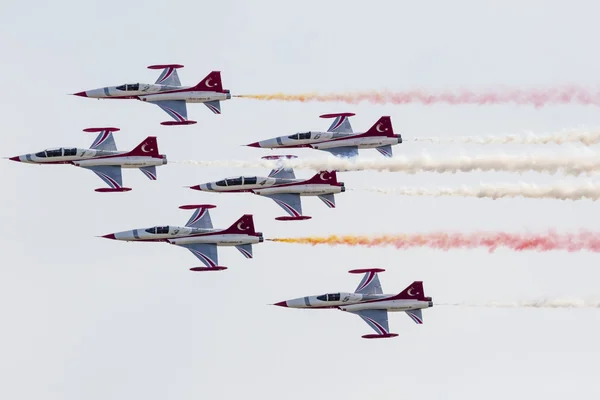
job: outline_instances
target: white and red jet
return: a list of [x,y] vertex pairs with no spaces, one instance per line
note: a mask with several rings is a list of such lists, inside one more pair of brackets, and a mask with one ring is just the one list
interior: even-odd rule
[[432,297],[425,297],[422,281],[416,281],[398,294],[383,294],[380,282],[377,273],[385,271],[385,269],[361,269],[349,270],[350,273],[359,274],[364,273],[365,275],[353,293],[330,293],[317,296],[308,296],[280,302],[273,304],[282,307],[313,309],[336,309],[352,313],[361,317],[377,334],[363,334],[362,338],[386,338],[398,336],[398,334],[389,332],[388,321],[388,312],[405,312],[417,324],[423,324],[422,309],[433,307]]
[[322,114],[320,118],[336,118],[326,132],[313,131],[297,133],[289,136],[282,136],[253,143],[246,145],[251,147],[276,149],[283,148],[310,148],[325,151],[339,157],[358,157],[358,149],[374,148],[387,158],[393,156],[392,146],[402,143],[401,135],[394,134],[390,116],[382,116],[370,129],[363,133],[354,133],[348,117],[356,115],[353,113]]
[[195,86],[182,86],[176,69],[183,68],[183,65],[175,64],[166,64],[164,65],[150,65],[148,69],[162,69],[163,71],[154,84],[133,83],[107,87],[75,93],[76,96],[103,99],[135,99],[157,105],[175,120],[162,122],[161,125],[184,125],[195,124],[196,121],[188,120],[186,103],[203,103],[215,114],[221,114],[220,102],[231,98],[230,90],[223,90],[220,71],[213,71]]
[[[206,183],[189,187],[195,190],[210,192],[227,193],[242,193],[247,192],[271,198],[290,215],[277,217],[277,220],[285,221],[310,219],[310,216],[303,215],[302,210],[301,196],[318,196],[329,208],[335,208],[335,201],[334,194],[345,192],[344,182],[337,182],[336,171],[320,171],[311,178],[307,179],[296,179],[293,169],[281,166],[272,170],[268,177],[246,176],[227,178],[219,181]],[[266,159],[296,158],[287,154],[286,156],[266,156],[261,158]]]
[[192,252],[206,267],[196,267],[189,270],[194,271],[215,271],[227,269],[226,267],[218,265],[218,246],[234,246],[247,258],[253,258],[252,244],[262,243],[264,240],[262,232],[256,232],[252,215],[245,214],[228,228],[224,229],[214,229],[208,209],[217,207],[213,205],[185,205],[178,208],[188,210],[195,210],[185,227],[171,226],[158,226],[131,230],[103,235],[102,237],[115,240],[146,242],[164,242],[186,248]]
[[156,166],[167,165],[167,156],[159,153],[156,137],[151,136],[147,138],[131,151],[118,151],[112,133],[121,129],[112,127],[105,128],[87,128],[82,131],[89,132],[100,132],[89,149],[77,148],[56,148],[8,158],[13,161],[36,164],[68,164],[73,165],[91,170],[107,184],[110,188],[99,188],[94,190],[98,192],[121,192],[130,191],[131,188],[123,187],[122,180],[122,168],[138,168],[151,180],[157,180]]

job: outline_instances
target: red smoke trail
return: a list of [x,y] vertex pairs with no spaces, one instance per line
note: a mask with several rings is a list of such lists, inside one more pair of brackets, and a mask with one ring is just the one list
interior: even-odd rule
[[450,91],[432,91],[422,90],[400,91],[395,92],[387,91],[360,92],[320,94],[316,93],[293,94],[277,93],[269,94],[239,95],[233,96],[261,100],[313,102],[343,102],[353,104],[364,102],[376,104],[402,104],[419,103],[427,105],[442,103],[454,105],[476,104],[474,105],[505,104],[532,105],[537,108],[553,104],[600,105],[600,90],[575,86],[564,86],[560,87],[533,89],[512,89],[508,88],[476,91],[461,89]]
[[395,234],[366,236],[348,235],[339,236],[333,235],[322,237],[278,238],[266,240],[281,242],[316,245],[323,244],[332,246],[341,245],[372,247],[378,247],[393,246],[399,249],[426,247],[442,250],[461,249],[487,248],[491,253],[501,246],[516,251],[530,250],[535,251],[549,251],[564,250],[570,252],[585,251],[600,252],[600,233],[584,231],[577,233],[560,234],[552,231],[540,234],[528,233],[518,234],[499,232],[451,233],[439,232],[420,234]]

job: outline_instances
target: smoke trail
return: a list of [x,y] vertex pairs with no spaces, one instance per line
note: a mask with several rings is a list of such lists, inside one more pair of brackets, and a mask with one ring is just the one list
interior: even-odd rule
[[565,86],[561,87],[533,89],[516,89],[504,88],[476,91],[459,89],[452,91],[437,91],[417,90],[392,92],[388,91],[375,91],[365,92],[321,94],[317,93],[287,94],[283,93],[239,95],[233,96],[266,101],[311,102],[342,102],[352,104],[367,102],[374,104],[409,104],[418,103],[426,105],[437,104],[464,105],[468,104],[477,105],[502,104],[532,105],[537,108],[554,104],[600,105],[600,92],[596,89],[592,89],[575,86]]
[[402,172],[412,174],[420,172],[448,173],[482,171],[500,171],[521,173],[530,171],[553,174],[559,171],[572,175],[588,174],[600,171],[600,155],[588,153],[584,156],[560,155],[535,155],[529,154],[517,155],[454,156],[447,158],[434,159],[430,156],[424,155],[411,158],[399,156],[391,158],[381,158],[372,160],[356,158],[352,159],[331,157],[326,159],[288,159],[277,161],[263,160],[254,162],[234,161],[175,161],[175,163],[193,164],[203,166],[235,167],[246,168],[274,168],[280,165],[297,169],[349,171],[363,171],[368,170],[377,171]]
[[583,299],[542,299],[537,300],[514,302],[500,302],[478,303],[470,303],[466,302],[460,303],[444,303],[434,304],[437,306],[451,306],[493,308],[600,308],[600,301],[596,301]]
[[393,246],[398,249],[403,249],[427,247],[446,251],[452,249],[462,249],[487,248],[490,253],[501,247],[517,251],[531,250],[536,251],[546,251],[565,250],[569,252],[583,251],[600,252],[600,233],[582,231],[578,233],[559,234],[552,231],[541,234],[526,233],[518,234],[499,232],[478,232],[467,234],[463,233],[441,232],[418,234],[394,234],[365,236],[357,235],[344,235],[340,236],[334,235],[320,237],[315,236],[292,238],[283,238],[265,239],[271,241],[278,242],[315,245],[327,245],[334,246],[339,245],[373,247],[380,247]]
[[490,144],[554,144],[579,143],[588,146],[600,143],[600,132],[569,132],[567,133],[555,133],[547,135],[537,135],[532,133],[524,135],[487,136],[471,136],[451,138],[432,137],[422,138],[416,138],[412,141],[435,143],[453,143]]
[[435,189],[417,188],[388,188],[352,189],[387,194],[393,194],[407,196],[427,196],[438,197],[442,196],[463,197],[489,198],[493,199],[522,197],[527,198],[541,199],[578,200],[589,199],[595,201],[600,199],[600,184],[594,183],[576,184],[565,183],[567,182],[544,186],[540,186],[533,184],[522,183],[518,184],[483,184],[477,188],[462,186],[458,188],[439,188]]

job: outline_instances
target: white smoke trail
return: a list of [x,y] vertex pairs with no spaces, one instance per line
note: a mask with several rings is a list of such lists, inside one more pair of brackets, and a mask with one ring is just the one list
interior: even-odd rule
[[540,186],[533,184],[524,183],[514,184],[483,184],[478,187],[473,187],[461,186],[457,188],[437,188],[433,189],[421,188],[388,188],[348,189],[352,190],[367,191],[385,194],[391,194],[407,196],[423,196],[438,197],[442,196],[463,197],[488,198],[494,199],[519,197],[539,199],[580,200],[585,199],[596,200],[600,199],[600,184],[591,182],[575,184],[561,182],[552,185]]
[[442,303],[436,304],[433,306],[448,306],[471,307],[494,308],[600,308],[600,301],[581,299],[567,299],[544,299],[515,302],[502,302],[472,303],[468,302],[454,303]]
[[375,171],[402,172],[412,174],[423,172],[448,173],[482,171],[500,171],[521,173],[532,171],[542,173],[554,174],[560,171],[572,175],[590,174],[600,171],[600,154],[588,153],[579,156],[567,155],[537,155],[533,154],[511,155],[457,156],[435,159],[428,155],[423,155],[411,158],[399,156],[391,158],[369,159],[348,159],[342,158],[306,159],[263,160],[250,162],[244,161],[228,161],[224,160],[210,161],[174,161],[174,163],[192,164],[209,167],[274,168],[278,166],[291,167],[297,169],[351,171],[361,171],[370,170]]
[[486,136],[467,136],[451,138],[434,137],[420,138],[415,138],[411,141],[435,143],[457,143],[488,144],[554,144],[577,143],[589,146],[600,143],[600,131],[592,132],[576,132],[556,133],[541,135],[530,133],[523,135],[514,135],[494,136],[490,135]]

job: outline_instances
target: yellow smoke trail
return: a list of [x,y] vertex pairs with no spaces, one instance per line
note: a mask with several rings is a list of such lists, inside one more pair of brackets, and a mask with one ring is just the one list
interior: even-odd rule
[[463,233],[438,232],[419,234],[389,234],[368,236],[360,235],[346,235],[314,236],[294,238],[283,238],[265,239],[270,241],[288,243],[316,245],[328,245],[333,246],[340,245],[374,247],[391,246],[401,249],[427,247],[443,250],[458,249],[487,248],[491,253],[499,247],[504,247],[516,251],[530,250],[541,251],[564,250],[571,252],[585,250],[595,252],[600,252],[600,233],[582,231],[578,233],[571,233],[561,234],[551,231],[542,234],[527,233],[519,234],[500,232],[485,232]]
[[434,91],[422,90],[394,91],[375,91],[340,93],[321,94],[317,92],[294,94],[279,93],[263,94],[233,95],[236,97],[263,100],[306,102],[312,101],[319,102],[342,102],[352,104],[363,102],[368,102],[376,104],[403,104],[420,103],[426,105],[442,103],[454,105],[469,104],[485,105],[492,104],[507,104],[532,105],[536,107],[540,107],[550,104],[568,104],[572,103],[586,105],[600,105],[600,93],[595,89],[573,86],[561,86],[536,89],[532,88],[528,89],[505,88],[475,91],[462,89]]

